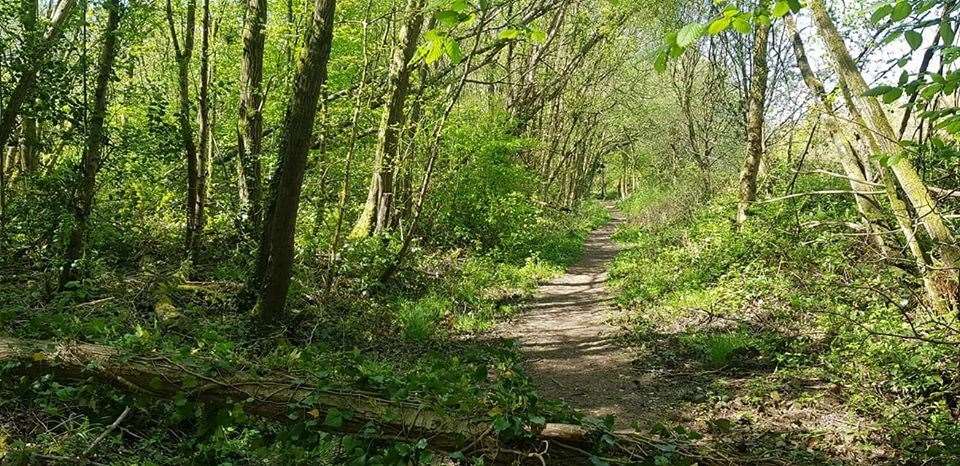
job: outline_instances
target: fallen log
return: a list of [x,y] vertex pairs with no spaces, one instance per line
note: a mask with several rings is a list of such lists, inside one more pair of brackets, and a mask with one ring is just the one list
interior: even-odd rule
[[[551,459],[550,464],[582,464],[593,447],[590,432],[582,426],[563,424],[546,424],[543,429],[532,433],[535,440],[524,445],[504,444],[497,439],[489,421],[445,415],[430,411],[418,403],[385,399],[373,393],[321,389],[287,374],[252,377],[221,372],[212,375],[196,365],[180,363],[160,354],[131,356],[106,346],[83,343],[30,340],[0,337],[0,363],[20,363],[10,371],[24,375],[49,375],[62,380],[95,380],[135,394],[161,398],[172,398],[180,394],[194,400],[221,405],[237,403],[249,414],[289,423],[291,416],[317,420],[316,429],[341,434],[357,434],[382,440],[414,442],[425,438],[430,450],[446,453],[484,454],[496,464],[525,463],[532,461],[539,465],[542,458]],[[332,412],[337,422],[326,422]]]

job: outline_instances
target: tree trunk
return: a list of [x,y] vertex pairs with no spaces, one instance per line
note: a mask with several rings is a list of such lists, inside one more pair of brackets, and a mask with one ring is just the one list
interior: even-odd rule
[[[91,344],[28,340],[0,337],[0,364],[16,364],[15,372],[30,376],[49,375],[64,381],[86,381],[92,379],[120,390],[158,398],[171,398],[182,395],[197,401],[221,405],[238,404],[249,414],[286,423],[293,419],[318,419],[313,428],[325,431],[391,441],[415,442],[425,438],[430,450],[449,453],[481,454],[485,452],[495,456],[492,464],[514,464],[526,454],[518,451],[507,452],[492,431],[488,420],[458,417],[431,411],[416,403],[379,398],[376,393],[340,391],[320,388],[285,374],[260,377],[220,373],[207,375],[205,368],[177,362],[165,356],[131,357],[109,347]],[[592,449],[593,441],[590,430],[577,425],[548,423],[540,430],[531,432],[535,438],[530,445],[509,445],[512,449],[533,447],[540,450],[544,441],[552,444],[546,456],[551,462],[576,458],[582,463],[588,459],[584,451]],[[333,414],[340,422],[324,422]]]
[[240,112],[238,126],[240,141],[238,164],[240,193],[243,223],[248,231],[257,231],[261,225],[262,217],[262,193],[261,166],[263,123],[262,113],[263,99],[262,87],[265,32],[267,17],[267,0],[247,0],[245,14],[243,34],[244,48],[241,65],[241,83]]
[[877,225],[884,217],[877,200],[872,194],[863,194],[873,190],[870,182],[866,179],[865,174],[860,165],[858,156],[854,151],[848,140],[844,135],[840,122],[830,102],[824,86],[814,73],[808,61],[803,41],[796,27],[795,20],[791,14],[784,18],[788,31],[791,36],[795,56],[804,82],[818,100],[823,110],[827,114],[826,129],[840,159],[840,163],[848,179],[860,215],[863,220],[866,229],[872,240],[884,256],[890,256],[892,253],[886,245],[881,234],[877,230]]
[[409,86],[411,68],[410,63],[416,48],[423,22],[424,0],[408,0],[406,9],[407,19],[399,33],[400,41],[394,49],[388,77],[388,93],[384,111],[381,117],[374,166],[374,170],[368,190],[368,196],[362,212],[355,225],[351,237],[362,237],[383,232],[389,228],[393,209],[395,165],[399,147],[399,137],[404,121],[404,109]]
[[290,281],[294,254],[294,234],[307,156],[312,143],[312,133],[321,89],[327,78],[327,66],[332,44],[333,22],[336,0],[316,0],[310,32],[300,61],[284,123],[284,130],[280,144],[278,166],[271,180],[271,195],[264,222],[256,272],[253,285],[258,287],[259,297],[254,311],[262,325],[273,325],[283,314]]
[[767,53],[770,24],[757,24],[754,39],[752,59],[753,63],[747,113],[747,153],[740,174],[739,189],[740,195],[736,220],[738,225],[743,224],[746,220],[749,208],[755,199],[757,192],[757,177],[763,153],[764,116],[768,69],[767,62]]
[[210,0],[202,0],[200,65],[199,108],[198,116],[199,122],[199,133],[197,173],[196,228],[193,244],[194,249],[191,255],[194,259],[198,258],[202,241],[202,235],[206,222],[206,207],[208,203],[210,188],[210,175],[213,143],[212,138],[212,120],[210,100],[210,83],[212,79],[212,73],[210,65],[210,41],[211,27]]
[[934,261],[933,268],[935,287],[946,302],[956,307],[958,277],[957,270],[960,254],[956,241],[930,194],[927,187],[908,158],[902,155],[902,150],[896,142],[898,138],[877,98],[865,95],[869,87],[857,67],[830,17],[823,0],[812,0],[810,5],[816,26],[826,45],[827,50],[841,79],[845,82],[855,99],[859,99],[860,107],[866,110],[866,125],[876,136],[867,132],[868,139],[875,147],[876,154],[885,154],[894,158],[889,167],[934,245],[934,250],[930,255]]
[[166,1],[166,15],[177,67],[178,102],[179,100],[178,121],[180,137],[185,152],[187,171],[187,189],[185,207],[186,214],[185,247],[189,257],[193,260],[196,249],[199,231],[200,198],[199,187],[199,166],[200,162],[191,121],[191,103],[189,89],[189,69],[194,43],[194,36],[196,9],[195,0],[187,0],[186,13],[186,24],[184,28],[184,39],[182,44],[178,41],[171,0]]
[[76,0],[61,0],[51,18],[50,25],[34,51],[28,62],[28,68],[24,70],[8,98],[7,103],[0,114],[0,149],[5,148],[13,132],[17,117],[23,104],[35,85],[38,72],[46,56],[52,48],[60,39],[66,22],[76,5]]
[[[36,118],[32,116],[21,115],[21,141],[19,153],[21,173],[27,174],[35,172],[39,166],[39,138]],[[20,20],[25,36],[25,45],[31,48],[36,46],[38,30],[38,7],[37,0],[21,0]]]
[[98,72],[94,100],[94,106],[89,125],[80,168],[81,174],[80,185],[76,192],[74,203],[74,222],[64,254],[64,262],[59,279],[59,286],[61,291],[66,284],[78,278],[77,262],[82,255],[87,229],[96,191],[96,177],[101,165],[101,151],[105,137],[105,122],[108,100],[108,89],[118,46],[118,30],[121,12],[120,0],[108,0],[106,4],[108,11],[107,23],[104,35],[104,41],[98,66]]

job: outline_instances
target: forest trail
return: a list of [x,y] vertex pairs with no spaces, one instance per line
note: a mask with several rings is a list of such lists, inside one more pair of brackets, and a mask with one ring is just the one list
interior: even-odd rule
[[606,287],[608,266],[619,250],[612,237],[623,220],[620,213],[608,205],[613,218],[606,225],[592,232],[585,243],[582,258],[563,275],[541,286],[535,296],[524,307],[524,313],[504,327],[503,336],[517,339],[525,356],[528,373],[543,396],[564,401],[587,414],[598,417],[612,415],[616,417],[617,425],[622,427],[639,418],[645,404],[638,395],[632,378],[632,352],[618,344],[616,337],[619,329],[608,322],[616,308]]

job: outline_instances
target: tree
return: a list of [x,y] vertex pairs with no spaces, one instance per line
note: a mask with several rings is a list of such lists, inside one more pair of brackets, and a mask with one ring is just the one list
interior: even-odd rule
[[185,25],[183,29],[183,42],[179,40],[175,22],[172,0],[166,0],[166,16],[177,68],[177,86],[179,107],[178,114],[179,135],[186,159],[187,177],[187,187],[185,204],[186,224],[184,242],[188,257],[194,259],[197,251],[200,231],[202,224],[203,207],[201,202],[200,159],[191,121],[192,117],[189,74],[194,45],[196,6],[196,0],[187,0]]
[[335,0],[316,0],[308,38],[301,56],[285,118],[278,154],[278,164],[271,180],[271,191],[263,225],[256,270],[251,284],[259,295],[254,312],[261,325],[274,325],[283,314],[292,271],[294,255],[294,235],[307,156],[313,140],[312,133],[320,94],[327,77],[327,67],[332,45]]
[[380,122],[373,174],[371,179],[366,202],[351,234],[354,237],[362,237],[374,233],[378,234],[390,227],[394,197],[394,179],[399,148],[399,139],[404,121],[404,109],[410,85],[411,60],[415,52],[423,23],[423,9],[425,4],[424,0],[408,0],[406,11],[406,20],[400,30],[399,35],[400,39],[395,46],[390,64],[387,97]]
[[16,120],[22,106],[28,96],[34,88],[39,70],[43,63],[46,55],[59,40],[62,34],[67,21],[71,16],[76,5],[76,0],[61,0],[52,15],[50,24],[46,32],[32,52],[29,57],[30,63],[29,67],[23,72],[9,96],[6,104],[0,114],[0,148],[5,148],[15,127]]
[[[740,174],[739,188],[740,194],[736,219],[738,224],[742,224],[746,221],[750,204],[755,200],[757,192],[757,179],[764,150],[764,119],[768,69],[767,62],[767,52],[770,28],[770,19],[756,23],[752,52],[752,60],[753,64],[748,97],[748,104],[746,120],[747,124],[747,153]],[[763,3],[761,9],[767,6]]]
[[76,191],[73,208],[74,222],[70,231],[64,255],[64,262],[59,279],[59,286],[62,290],[66,284],[78,278],[77,262],[82,256],[90,215],[92,211],[96,189],[96,178],[101,166],[101,153],[106,136],[105,131],[105,124],[108,102],[108,90],[117,53],[119,37],[118,32],[122,7],[119,0],[108,0],[105,5],[108,12],[107,22],[104,33],[104,39],[99,61],[93,106],[80,167],[80,184]]
[[248,230],[255,231],[261,226],[262,214],[262,193],[261,166],[263,127],[263,111],[264,99],[262,86],[265,34],[267,18],[267,0],[247,0],[244,15],[243,38],[244,47],[241,63],[241,74],[240,107],[238,123],[239,146],[238,151],[238,181],[240,188],[240,197],[243,210],[242,217]]
[[936,289],[941,290],[941,297],[952,307],[956,306],[958,281],[957,268],[960,263],[960,250],[952,233],[929,192],[928,188],[908,158],[901,155],[903,149],[896,143],[898,136],[891,125],[885,112],[877,98],[869,94],[870,89],[856,65],[831,18],[823,0],[812,0],[810,6],[817,29],[826,45],[827,51],[840,78],[849,86],[849,90],[865,113],[864,122],[868,130],[865,134],[876,154],[889,157],[889,168],[896,180],[898,187],[902,190],[934,246],[934,250],[930,254],[934,261],[931,273],[935,274]]

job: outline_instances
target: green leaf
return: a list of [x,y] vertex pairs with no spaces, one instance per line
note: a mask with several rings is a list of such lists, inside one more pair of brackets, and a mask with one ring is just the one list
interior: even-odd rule
[[898,81],[898,85],[902,86],[906,85],[909,80],[909,76],[910,76],[909,72],[907,70],[903,70],[900,75]]
[[538,28],[531,28],[529,35],[531,42],[538,44],[542,44],[546,41],[547,37],[546,33],[542,30]]
[[460,47],[457,41],[452,39],[448,39],[445,44],[444,50],[446,54],[454,64],[458,64],[462,58],[462,52]]
[[893,86],[885,85],[880,85],[873,88],[864,93],[863,96],[868,97],[874,97],[883,95],[892,90],[895,89]]
[[792,12],[794,13],[798,13],[802,7],[802,6],[799,0],[787,0],[788,3]]
[[949,46],[953,44],[955,37],[955,32],[950,25],[949,20],[945,21],[941,21],[939,28],[940,35],[942,39],[945,46]]
[[435,18],[442,24],[446,26],[451,27],[458,25],[460,21],[460,15],[456,11],[450,10],[444,10],[436,13]]
[[742,34],[746,34],[750,32],[751,27],[748,21],[738,16],[733,19],[732,24],[733,28]]
[[469,5],[467,0],[453,0],[453,1],[450,7],[453,10],[457,12],[463,12],[468,9]]
[[727,29],[731,25],[732,19],[728,17],[722,17],[711,22],[706,32],[711,35],[715,35],[719,34]]
[[443,55],[444,51],[444,44],[442,40],[438,40],[432,41],[430,43],[429,49],[424,58],[427,64],[431,64],[435,62]]
[[943,89],[943,85],[939,83],[934,83],[924,87],[920,92],[920,96],[927,100],[931,100],[933,97]]
[[890,19],[895,22],[900,21],[906,18],[910,15],[912,11],[912,5],[905,0],[899,0],[892,8],[890,16]]
[[890,15],[893,9],[893,6],[889,4],[883,4],[874,10],[872,14],[870,19],[872,23],[877,24]]
[[903,93],[902,89],[898,87],[894,87],[888,92],[883,94],[883,102],[889,104],[895,101],[901,97]]
[[904,37],[912,50],[918,49],[922,43],[922,35],[918,32],[910,30],[904,33]]
[[345,413],[342,412],[336,408],[331,408],[327,413],[324,421],[325,425],[335,428],[341,427],[343,424],[346,417]]
[[704,25],[700,23],[692,23],[685,26],[678,31],[677,36],[677,44],[681,47],[687,47],[695,42],[704,35],[705,29]]
[[513,40],[517,39],[520,35],[520,31],[516,29],[509,28],[505,29],[498,34],[498,38],[502,40]]
[[667,58],[667,49],[661,49],[657,54],[654,59],[654,69],[657,73],[661,73],[666,70]]
[[790,4],[785,0],[779,0],[774,6],[772,11],[772,15],[776,18],[781,18],[787,14],[791,11]]
[[499,416],[494,419],[493,426],[494,432],[502,432],[510,427],[510,422],[505,416]]

